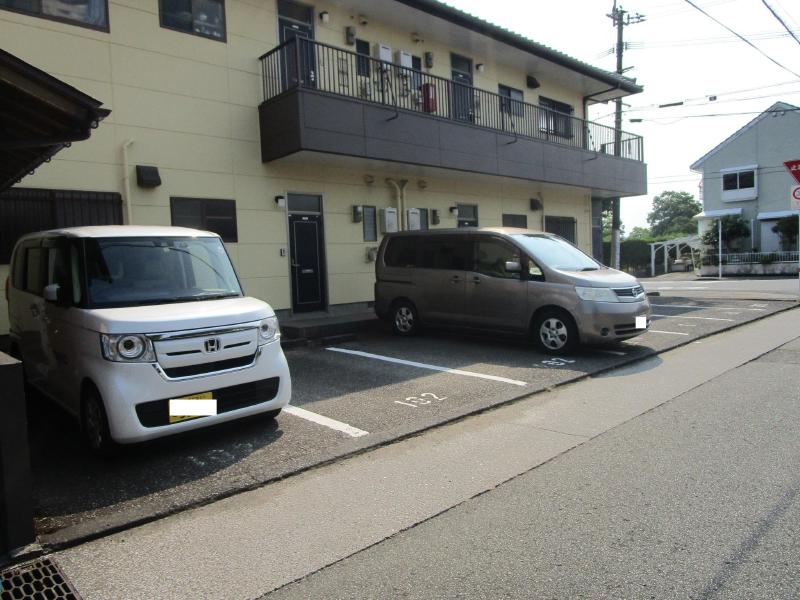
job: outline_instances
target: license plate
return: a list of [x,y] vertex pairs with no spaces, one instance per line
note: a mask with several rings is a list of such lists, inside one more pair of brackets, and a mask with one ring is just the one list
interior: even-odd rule
[[213,397],[213,392],[204,392],[169,400],[169,422],[174,423],[217,414],[216,400]]
[[645,316],[639,316],[635,317],[635,327],[638,329],[646,329],[647,327],[647,317]]

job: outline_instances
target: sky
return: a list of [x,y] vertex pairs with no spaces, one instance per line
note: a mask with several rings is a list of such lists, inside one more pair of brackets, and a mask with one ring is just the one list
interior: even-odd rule
[[[800,39],[800,0],[691,0],[697,6],[759,48],[768,58],[684,0],[618,0],[618,5],[630,13],[644,15],[644,21],[625,27],[624,67],[634,67],[625,73],[644,86],[645,92],[624,98],[623,129],[644,137],[645,159],[648,166],[648,195],[621,199],[621,216],[627,232],[636,226],[646,227],[653,197],[667,190],[691,192],[699,201],[700,175],[689,171],[692,163],[777,101],[800,106],[800,41],[795,40],[769,10],[770,5],[794,34]],[[595,66],[612,71],[617,67],[613,50],[617,34],[609,17],[614,0],[446,0],[449,4],[511,30]],[[588,119],[613,126],[614,103],[591,106]],[[684,101],[682,106],[658,108],[662,105]],[[800,140],[796,158],[800,160]]]

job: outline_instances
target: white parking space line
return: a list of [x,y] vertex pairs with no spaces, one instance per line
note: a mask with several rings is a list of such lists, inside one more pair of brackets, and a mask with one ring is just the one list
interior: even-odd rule
[[342,353],[409,366],[460,375],[490,380],[520,386],[526,386],[527,382],[497,376],[439,366],[411,361],[375,354],[359,351],[333,347],[329,347],[325,350]]
[[683,327],[696,327],[696,325],[695,324],[691,324],[679,323],[676,325]]
[[627,356],[626,352],[610,350],[601,349],[596,351],[599,351],[597,352],[619,356]]
[[707,306],[689,305],[679,305],[669,304],[665,305],[651,304],[652,307],[667,308],[682,308],[701,309],[724,310],[742,310],[761,311],[765,311],[765,308],[758,308],[736,307]]
[[673,315],[669,315],[651,314],[652,317],[662,318],[679,319],[691,319],[702,320],[725,321],[732,322],[736,320],[728,318],[697,317],[695,316]]
[[649,329],[651,330],[647,330],[651,333],[659,333],[664,334],[677,335],[688,336],[689,334],[690,333],[678,332],[674,332],[657,330]]
[[350,425],[292,405],[287,405],[283,410],[283,412],[344,433],[354,438],[368,435],[369,432],[359,429]]

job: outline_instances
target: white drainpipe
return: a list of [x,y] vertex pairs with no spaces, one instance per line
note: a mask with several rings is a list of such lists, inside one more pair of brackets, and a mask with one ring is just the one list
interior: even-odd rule
[[395,189],[396,199],[396,203],[398,211],[398,218],[399,230],[402,231],[406,229],[405,208],[405,190],[408,180],[404,179],[400,180],[396,180],[391,178],[386,178],[386,183],[390,185]]
[[132,224],[131,189],[130,184],[130,177],[128,157],[128,147],[133,144],[134,140],[132,139],[127,139],[122,145],[123,179],[122,177],[125,206],[125,214],[126,220],[125,224],[129,225]]

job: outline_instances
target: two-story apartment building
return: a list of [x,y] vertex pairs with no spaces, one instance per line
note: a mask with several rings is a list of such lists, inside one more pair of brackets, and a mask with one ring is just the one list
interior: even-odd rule
[[[632,80],[591,66],[434,0],[187,0],[0,0],[0,39],[5,50],[96,98],[112,111],[88,140],[63,151],[0,198],[28,219],[8,219],[0,227],[0,278],[6,278],[9,245],[25,230],[58,226],[64,205],[93,210],[75,210],[89,223],[119,219],[126,223],[187,225],[221,233],[248,294],[268,300],[276,309],[297,312],[365,307],[373,300],[374,252],[384,231],[413,228],[510,225],[557,232],[590,253],[598,233],[599,201],[606,197],[642,195],[647,191],[642,138],[585,120],[588,105],[642,91]],[[6,307],[0,304],[0,334],[7,330]],[[25,213],[26,201],[51,209]]]
[[691,170],[702,173],[703,211],[699,216],[701,233],[713,219],[728,215],[737,215],[749,222],[751,233],[750,240],[743,240],[742,250],[748,252],[754,248],[764,253],[782,250],[780,236],[772,230],[778,219],[798,214],[791,207],[790,189],[797,183],[785,166],[785,162],[800,159],[800,148],[797,141],[800,137],[800,108],[784,102],[777,102],[715,147],[691,165]]

